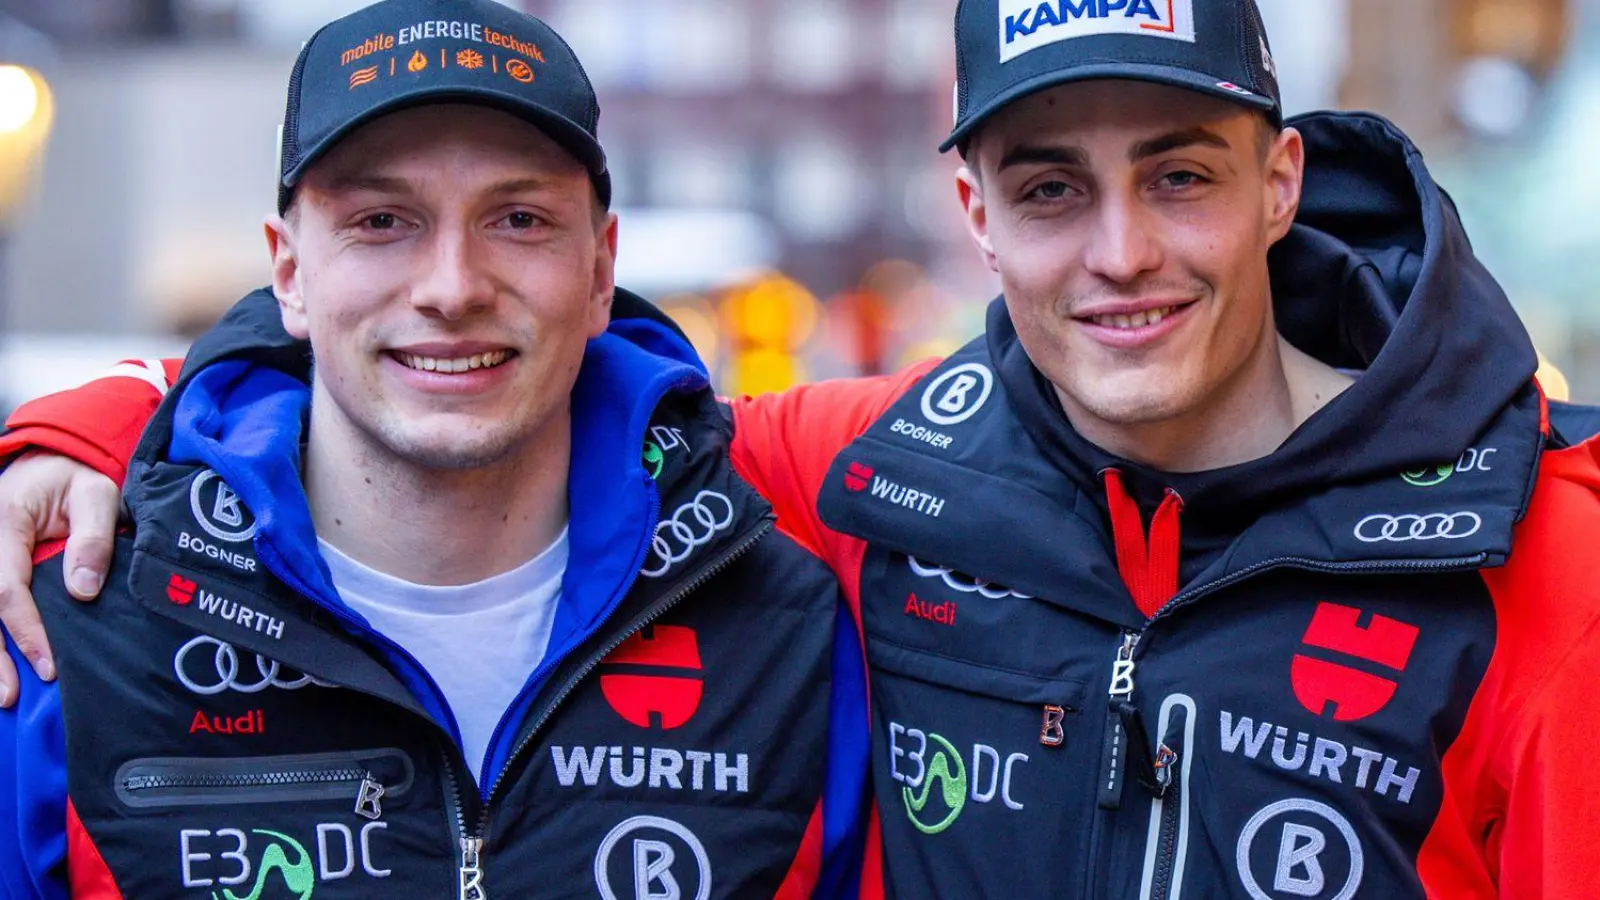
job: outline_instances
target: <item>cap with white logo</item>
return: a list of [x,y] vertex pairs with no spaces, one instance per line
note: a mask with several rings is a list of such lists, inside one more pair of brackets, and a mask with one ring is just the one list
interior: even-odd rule
[[962,152],[976,127],[1007,105],[1033,93],[1068,82],[1102,79],[1123,79],[1160,83],[1193,90],[1264,111],[1277,123],[1282,119],[1279,90],[1265,29],[1255,0],[961,0],[956,15],[957,76],[954,129],[940,149],[961,148]]

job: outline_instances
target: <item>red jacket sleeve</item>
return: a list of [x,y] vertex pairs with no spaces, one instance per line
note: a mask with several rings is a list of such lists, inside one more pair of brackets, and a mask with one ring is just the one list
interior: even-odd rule
[[46,396],[22,405],[6,422],[8,431],[0,437],[0,463],[26,450],[45,450],[65,455],[92,467],[121,484],[126,475],[127,465],[146,425],[171,385],[176,382],[183,361],[179,359],[122,362],[105,376],[75,389]]
[[916,364],[893,375],[821,382],[776,394],[732,400],[735,428],[731,457],[736,470],[776,507],[780,530],[839,569],[849,540],[822,524],[815,509],[816,498],[834,457],[863,432],[918,380],[939,364],[938,359]]
[[1594,536],[1600,529],[1600,444],[1546,453],[1527,514],[1517,529],[1508,565],[1482,573],[1494,602],[1497,635],[1490,665],[1460,734],[1443,759],[1445,802],[1418,858],[1419,872],[1431,898],[1516,898],[1520,900],[1578,900],[1595,897],[1600,878],[1600,859],[1583,838],[1600,818],[1600,792],[1595,789],[1589,757],[1600,723],[1594,680],[1600,669],[1600,556],[1594,553]]

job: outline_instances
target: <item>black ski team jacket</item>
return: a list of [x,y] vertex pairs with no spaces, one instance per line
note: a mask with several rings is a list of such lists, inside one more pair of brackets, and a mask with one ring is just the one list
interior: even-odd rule
[[25,685],[18,710],[0,714],[0,897],[256,900],[361,898],[784,898],[853,894],[867,809],[864,673],[858,634],[826,566],[776,529],[769,509],[727,462],[728,426],[688,345],[641,303],[624,297],[611,332],[591,343],[575,393],[569,563],[547,657],[501,723],[477,786],[462,756],[453,718],[427,671],[339,602],[321,562],[299,478],[299,435],[307,406],[306,361],[279,330],[270,296],[242,305],[199,349],[148,430],[126,480],[134,530],[121,541],[103,600],[86,606],[67,599],[58,559],[40,564],[33,583],[59,658],[59,683]]
[[1586,838],[1600,814],[1587,756],[1600,722],[1592,679],[1600,663],[1600,468],[1588,411],[1546,403],[1532,378],[1536,355],[1506,298],[1474,257],[1450,203],[1431,180],[1416,149],[1387,122],[1365,115],[1320,114],[1295,120],[1309,152],[1304,201],[1295,229],[1269,257],[1280,331],[1298,347],[1361,378],[1267,458],[1230,469],[1175,477],[1108,456],[1075,433],[1017,339],[1003,302],[992,306],[986,335],[946,361],[875,381],[829,383],[739,404],[734,459],[804,539],[836,565],[866,628],[874,726],[872,772],[881,820],[881,888],[886,897],[1326,900],[1600,898],[1600,860]]

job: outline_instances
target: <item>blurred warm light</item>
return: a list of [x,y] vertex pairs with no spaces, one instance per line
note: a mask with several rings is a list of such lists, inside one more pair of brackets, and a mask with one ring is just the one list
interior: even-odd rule
[[888,259],[873,265],[862,277],[860,285],[863,289],[882,297],[895,298],[915,290],[925,282],[926,275],[922,268],[913,262],[895,259]]
[[935,358],[942,359],[948,357],[961,348],[962,342],[954,339],[941,337],[914,343],[906,347],[902,352],[900,358],[900,367],[908,366],[921,361]]
[[16,217],[35,182],[53,120],[54,107],[49,86],[37,72],[12,64],[0,65],[0,225],[8,224]]
[[1564,402],[1569,401],[1571,393],[1569,383],[1565,375],[1540,352],[1538,356],[1540,364],[1536,376],[1545,394],[1549,399]]
[[16,65],[0,65],[0,132],[12,133],[27,127],[41,110],[41,84],[30,71]]
[[740,352],[733,359],[733,370],[730,374],[734,390],[739,394],[757,395],[782,391],[801,383],[806,377],[798,358],[794,354],[775,349],[761,348]]
[[730,330],[741,343],[752,347],[797,350],[807,341],[815,330],[820,313],[818,300],[802,285],[780,273],[770,273],[745,286],[732,289],[727,293],[723,306],[724,319]]
[[660,302],[660,307],[683,331],[703,361],[714,368],[719,347],[719,335],[716,310],[706,298],[697,294],[678,294],[667,297]]

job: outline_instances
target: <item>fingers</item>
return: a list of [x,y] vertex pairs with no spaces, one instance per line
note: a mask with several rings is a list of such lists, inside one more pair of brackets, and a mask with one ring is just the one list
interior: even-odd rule
[[69,593],[81,600],[92,600],[97,597],[110,566],[120,506],[120,494],[113,480],[85,467],[75,472],[66,498],[66,514],[70,530],[65,549],[64,570]]
[[[38,526],[36,508],[13,497],[8,497],[0,506],[0,623],[25,657],[31,661],[42,678],[53,676],[53,665],[48,657],[49,649],[37,611],[29,591],[33,567],[32,555]],[[0,653],[0,708],[10,708],[16,697],[19,683],[16,670],[8,654]]]

